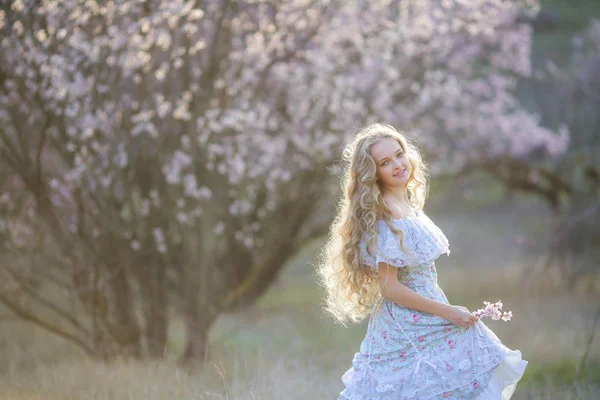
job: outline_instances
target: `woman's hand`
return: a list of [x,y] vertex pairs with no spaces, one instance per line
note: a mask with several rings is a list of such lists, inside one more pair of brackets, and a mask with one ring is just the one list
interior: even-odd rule
[[455,306],[451,305],[446,314],[443,318],[447,319],[455,325],[463,327],[467,327],[472,326],[479,320],[479,318],[471,314],[467,308],[462,306]]

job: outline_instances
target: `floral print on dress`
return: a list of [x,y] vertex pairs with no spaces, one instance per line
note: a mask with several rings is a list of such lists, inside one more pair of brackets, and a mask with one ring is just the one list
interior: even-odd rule
[[[407,308],[387,299],[383,299],[380,307],[375,308],[370,318],[366,335],[352,361],[352,366],[344,373],[342,380],[346,387],[340,394],[339,400],[392,400],[475,399],[486,388],[495,368],[509,355],[520,358],[520,351],[508,349],[480,319],[475,326],[466,328],[453,325],[450,321],[435,315]],[[417,218],[392,220],[395,225],[404,232],[404,245],[416,253],[417,263],[411,263],[410,258],[401,251],[398,243],[385,223],[379,220],[378,253],[369,256],[364,247],[362,253],[365,263],[376,269],[378,262],[384,262],[397,267],[398,280],[409,288],[426,297],[450,305],[444,292],[438,284],[435,260],[443,253],[449,254],[448,242],[440,229],[420,210]]]

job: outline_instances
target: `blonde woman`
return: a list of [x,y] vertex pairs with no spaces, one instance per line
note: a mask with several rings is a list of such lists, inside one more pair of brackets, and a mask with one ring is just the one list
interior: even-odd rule
[[450,254],[449,244],[445,235],[422,210],[428,192],[428,170],[415,143],[389,125],[373,124],[360,131],[349,143],[343,153],[346,164],[343,179],[344,192],[326,245],[316,268],[326,294],[325,309],[341,323],[357,322],[370,315],[367,333],[352,361],[352,366],[341,378],[346,387],[340,394],[339,400],[464,399],[506,400],[511,397],[528,363],[522,359],[520,351],[507,348],[489,328],[466,308],[450,304],[438,283],[435,260],[442,254]]

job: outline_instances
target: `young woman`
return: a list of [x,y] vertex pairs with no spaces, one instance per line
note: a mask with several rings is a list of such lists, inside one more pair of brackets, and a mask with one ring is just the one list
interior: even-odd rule
[[428,190],[428,171],[417,147],[408,139],[389,125],[375,124],[360,131],[343,151],[346,166],[343,179],[344,195],[317,268],[320,280],[326,291],[326,308],[340,323],[357,322],[370,315],[367,333],[352,361],[352,366],[341,378],[346,387],[340,394],[339,400],[464,399],[506,400],[511,397],[528,363],[522,359],[520,351],[507,348],[489,328],[466,308],[450,304],[438,283],[435,261],[442,253],[450,254],[448,239],[422,210]]

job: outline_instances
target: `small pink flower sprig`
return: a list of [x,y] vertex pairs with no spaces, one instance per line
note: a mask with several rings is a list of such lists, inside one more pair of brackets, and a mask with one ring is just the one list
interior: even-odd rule
[[491,303],[487,301],[483,302],[485,306],[484,308],[472,312],[472,314],[479,318],[487,317],[491,317],[493,320],[497,320],[501,319],[504,321],[509,321],[512,317],[512,311],[502,312],[501,310],[503,305],[499,299],[497,303]]

